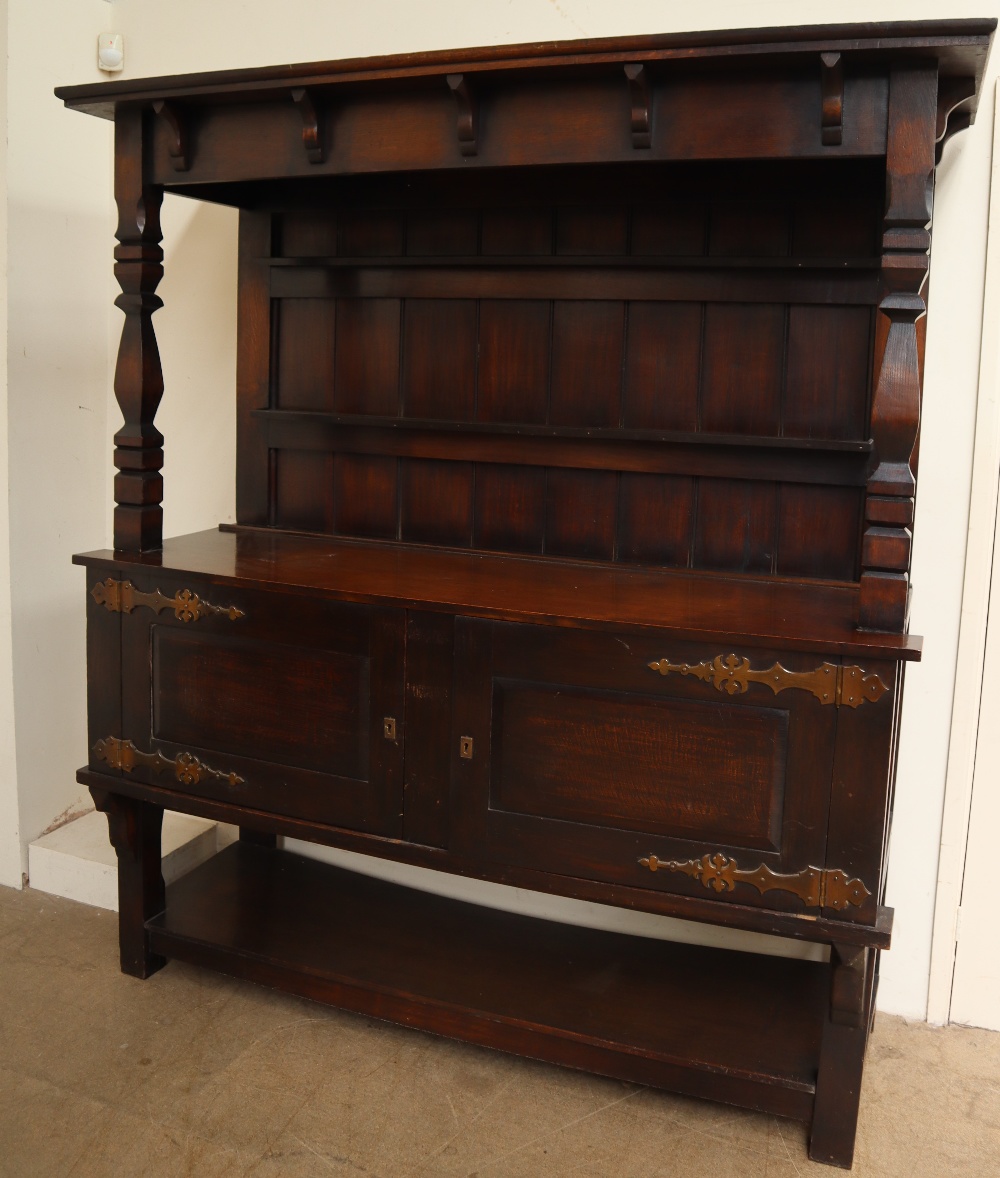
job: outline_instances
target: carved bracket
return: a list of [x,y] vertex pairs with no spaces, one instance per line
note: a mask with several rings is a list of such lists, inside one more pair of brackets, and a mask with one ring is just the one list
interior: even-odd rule
[[474,92],[464,74],[448,74],[445,79],[455,97],[457,108],[457,131],[460,150],[464,156],[473,156],[478,153],[479,105]]
[[821,121],[822,141],[824,146],[842,145],[843,133],[844,76],[842,55],[838,52],[825,52],[820,54],[822,101],[822,117]]
[[736,861],[719,852],[688,861],[661,860],[652,855],[638,859],[639,864],[653,872],[661,869],[682,873],[700,881],[706,887],[720,893],[734,890],[737,883],[748,884],[762,894],[775,889],[796,894],[807,907],[843,909],[849,905],[860,906],[872,894],[860,879],[851,879],[841,869],[822,869],[810,866],[795,874],[774,873],[765,863],[751,869],[741,869]]
[[233,621],[246,617],[245,612],[234,606],[219,606],[202,599],[187,588],[177,591],[172,598],[168,598],[157,589],[150,592],[139,591],[127,580],[121,582],[109,578],[95,585],[91,592],[92,597],[98,605],[103,605],[108,611],[129,614],[137,607],[148,607],[158,614],[166,609],[172,609],[177,619],[185,623],[192,622],[209,615],[222,615]]
[[304,149],[311,165],[324,162],[325,154],[323,142],[323,122],[312,96],[307,88],[295,88],[291,90],[291,98],[298,108],[302,119],[302,140]]
[[648,73],[643,63],[625,64],[624,69],[628,85],[631,111],[631,133],[633,149],[649,149],[652,143],[652,107]]
[[804,672],[789,671],[777,662],[768,669],[753,669],[748,658],[732,653],[696,664],[679,663],[675,664],[664,658],[648,663],[649,668],[664,676],[671,674],[694,677],[732,695],[746,693],[751,682],[766,685],[776,695],[784,690],[799,689],[808,691],[823,704],[856,708],[865,702],[877,702],[888,689],[878,675],[855,665],[844,667],[825,662],[816,670]]
[[168,145],[168,149],[172,164],[176,171],[188,171],[191,163],[190,140],[186,119],[180,110],[174,104],[164,100],[154,100],[152,104],[154,112],[167,124],[171,133],[171,139]]
[[971,108],[976,92],[976,83],[973,77],[949,77],[940,79],[937,97],[936,146],[936,162],[940,162],[941,153],[945,143],[951,135],[966,128],[971,124],[973,115]]
[[131,773],[137,765],[149,768],[156,774],[170,769],[178,782],[186,786],[198,785],[205,778],[217,779],[233,787],[244,784],[245,780],[236,773],[217,770],[205,764],[189,752],[182,752],[171,760],[158,751],[147,753],[140,750],[130,741],[110,736],[96,742],[92,750],[97,759],[122,772]]

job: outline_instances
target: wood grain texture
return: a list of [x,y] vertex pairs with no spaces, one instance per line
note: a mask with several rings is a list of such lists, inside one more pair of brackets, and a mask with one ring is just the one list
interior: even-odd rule
[[[880,950],[888,946],[893,914],[882,905],[904,665],[921,651],[907,629],[933,172],[943,138],[972,120],[993,23],[970,21],[744,31],[495,48],[63,89],[68,104],[116,119],[117,268],[126,318],[115,386],[126,422],[116,439],[115,550],[78,557],[88,575],[91,765],[78,776],[108,813],[119,862],[122,968],[143,977],[172,955],[365,1013],[515,1052],[807,1120],[814,1159],[850,1166]],[[151,325],[162,258],[157,215],[163,190],[240,206],[237,526],[160,543],[162,441],[153,423],[163,384]],[[828,944],[829,964],[758,958],[555,926],[365,879],[277,852],[278,834],[536,891]],[[157,838],[163,807],[238,824],[241,841],[164,894]]]

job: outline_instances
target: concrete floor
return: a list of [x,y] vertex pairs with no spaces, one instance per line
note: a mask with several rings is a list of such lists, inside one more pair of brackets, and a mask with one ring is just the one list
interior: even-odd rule
[[[175,963],[144,984],[118,973],[115,915],[35,892],[0,889],[0,1174],[7,1178],[163,1176],[289,1178],[341,1176],[587,1178],[711,1178],[774,1178],[839,1172],[808,1162],[803,1126],[522,1060],[377,1023]],[[957,1028],[937,1030],[883,1016],[878,1019],[866,1070],[855,1172],[856,1178],[939,1178],[1000,1175],[1000,1034]]]

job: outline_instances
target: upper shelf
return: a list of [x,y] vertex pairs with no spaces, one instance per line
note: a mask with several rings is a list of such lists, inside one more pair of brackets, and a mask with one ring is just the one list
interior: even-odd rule
[[377,173],[662,161],[880,158],[886,150],[890,71],[901,68],[938,70],[938,136],[972,121],[995,20],[805,27],[497,47],[173,76],[58,88],[56,93],[68,106],[111,119],[117,110],[147,107],[158,117],[150,120],[150,182],[213,199],[251,205],[255,199],[234,186],[279,180]]
[[872,60],[907,57],[937,59],[941,77],[974,77],[979,89],[997,19],[960,19],[819,25],[677,33],[606,39],[587,39],[460,49],[188,74],[59,87],[54,93],[69,106],[112,119],[116,102],[144,102],[159,98],[207,100],[222,96],[247,103],[292,87],[324,86],[443,76],[447,74],[610,65],[637,62],[696,62],[724,58],[729,66],[741,59],[753,62],[839,51]]
[[641,570],[580,562],[411,547],[403,544],[371,543],[250,529],[237,532],[207,531],[165,541],[162,551],[123,556],[105,550],[73,558],[78,563],[109,571],[133,566],[206,576],[218,583],[319,593],[342,600],[448,612],[513,621],[601,628],[657,627],[680,639],[780,646],[836,654],[919,659],[921,640],[910,635],[866,632],[857,630],[858,586],[748,576],[737,579],[706,573]]

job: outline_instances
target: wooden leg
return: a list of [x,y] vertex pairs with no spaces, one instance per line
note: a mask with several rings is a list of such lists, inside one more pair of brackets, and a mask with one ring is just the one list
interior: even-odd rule
[[277,844],[277,836],[272,833],[258,831],[243,827],[239,827],[239,837],[241,842],[247,843],[272,849],[275,849]]
[[850,1169],[853,1161],[864,1059],[871,1022],[877,951],[835,946],[831,947],[831,1005],[824,1028],[808,1154],[812,1160]]
[[163,810],[160,806],[91,786],[96,808],[108,816],[110,838],[118,856],[119,934],[121,968],[124,973],[144,979],[162,968],[167,959],[151,952],[145,925],[147,920],[163,911],[165,904],[165,891],[161,868],[161,833]]

